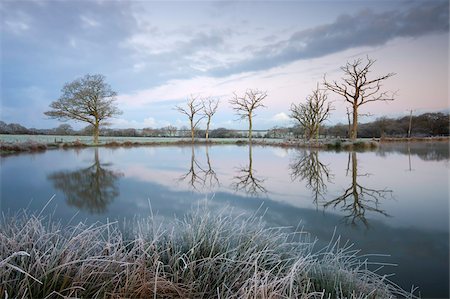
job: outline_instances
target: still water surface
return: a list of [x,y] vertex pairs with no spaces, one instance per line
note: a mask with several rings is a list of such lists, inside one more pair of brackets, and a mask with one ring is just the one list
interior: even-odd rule
[[396,273],[390,279],[407,289],[418,285],[424,298],[449,298],[449,286],[449,149],[447,143],[433,144],[387,144],[373,152],[349,152],[315,151],[254,146],[186,146],[80,149],[56,150],[35,154],[24,154],[1,158],[1,211],[12,213],[26,207],[33,211],[40,211],[51,197],[56,195],[45,210],[64,222],[83,220],[90,222],[129,218],[137,216],[149,216],[149,201],[153,211],[159,218],[180,217],[193,206],[208,199],[209,206],[219,209],[229,207],[238,212],[253,213],[262,205],[267,211],[264,217],[267,225],[296,227],[300,222],[304,229],[319,239],[319,247],[329,241],[335,231],[343,239],[355,243],[354,247],[362,249],[361,253],[390,254],[377,260],[399,265],[382,269],[383,273]]

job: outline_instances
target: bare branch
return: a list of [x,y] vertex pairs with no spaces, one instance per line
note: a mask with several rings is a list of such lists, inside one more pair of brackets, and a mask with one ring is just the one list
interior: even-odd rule
[[328,119],[331,110],[333,110],[329,102],[327,102],[327,93],[321,90],[320,89],[318,84],[316,88],[306,99],[306,103],[295,104],[291,104],[290,109],[291,113],[290,117],[296,120],[299,124],[305,130],[307,138],[310,139],[314,137],[318,137],[320,125],[326,120]]
[[232,97],[229,101],[233,108],[233,109],[240,119],[248,119],[249,123],[249,140],[251,143],[252,135],[252,118],[257,115],[254,112],[257,108],[266,107],[262,102],[267,96],[267,92],[258,90],[248,89],[243,96],[239,96],[234,92]]
[[367,56],[365,62],[360,57],[351,63],[347,62],[345,66],[341,67],[343,73],[342,82],[340,85],[335,81],[329,83],[324,75],[324,84],[325,88],[343,97],[346,102],[350,103],[353,110],[353,123],[350,136],[352,139],[356,139],[357,135],[358,119],[358,107],[369,102],[384,101],[390,101],[394,100],[394,93],[391,97],[385,92],[381,91],[383,81],[395,75],[395,73],[389,73],[385,75],[379,76],[373,79],[368,79],[368,75],[376,60],[372,59]]
[[195,96],[191,95],[187,100],[186,105],[186,107],[180,106],[176,106],[175,109],[181,113],[186,115],[188,118],[190,123],[191,131],[191,140],[193,144],[194,142],[195,131],[199,122],[205,117],[204,115],[200,115],[199,119],[195,120],[195,115],[200,113],[204,108],[202,101],[199,98]]

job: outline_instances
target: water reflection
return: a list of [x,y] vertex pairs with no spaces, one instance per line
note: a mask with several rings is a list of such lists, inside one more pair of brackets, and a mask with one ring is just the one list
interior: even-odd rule
[[367,228],[368,224],[366,216],[366,212],[373,212],[388,216],[389,216],[385,211],[380,208],[380,199],[386,199],[387,195],[392,195],[392,190],[384,189],[374,189],[366,187],[359,183],[358,182],[358,177],[369,175],[367,174],[358,175],[357,156],[357,152],[349,153],[348,160],[347,175],[351,170],[351,176],[352,178],[350,186],[346,189],[342,195],[323,204],[324,208],[330,207],[331,206],[335,208],[339,207],[347,215],[343,216],[345,220],[350,222],[352,225],[356,225],[358,221],[362,222]]
[[213,169],[210,158],[209,153],[209,146],[205,146],[205,150],[207,166],[208,167],[205,171],[205,180],[204,180],[206,188],[209,190],[212,190],[219,187],[220,183],[216,173]]
[[61,190],[64,194],[68,204],[91,213],[96,213],[100,214],[106,211],[107,206],[119,195],[119,190],[117,186],[117,179],[123,175],[105,168],[110,165],[100,163],[98,149],[95,148],[94,163],[89,167],[74,171],[59,171],[51,174],[47,177],[53,184],[55,189]]
[[292,181],[296,180],[305,181],[306,183],[306,187],[312,190],[313,194],[313,200],[316,205],[318,205],[318,200],[319,198],[323,199],[327,191],[327,187],[326,183],[331,183],[332,176],[330,170],[328,166],[320,161],[317,150],[304,150],[295,157],[289,166],[291,171],[291,177]]
[[383,144],[377,154],[384,157],[390,153],[398,153],[400,154],[419,157],[422,161],[442,161],[449,160],[450,156],[450,148],[448,142],[436,142],[432,143],[422,142],[409,142],[406,147],[404,143],[391,143]]
[[256,170],[253,169],[252,146],[251,142],[248,147],[249,151],[249,162],[247,166],[238,169],[238,174],[233,178],[233,182],[231,186],[236,192],[240,191],[246,193],[246,194],[255,197],[267,193],[266,189],[263,185],[265,179],[260,178],[256,177]]
[[191,155],[190,166],[187,172],[178,178],[178,181],[183,182],[181,181],[186,181],[190,187],[194,190],[200,190],[202,186],[204,186],[205,182],[205,178],[202,175],[205,171],[200,165],[197,160],[195,156],[195,153],[194,146],[191,146]]
[[213,169],[208,150],[208,145],[205,148],[206,163],[207,167],[203,168],[196,158],[194,146],[191,146],[191,155],[190,166],[187,172],[178,178],[179,182],[185,181],[193,190],[198,191],[204,190],[208,191],[212,191],[220,185],[220,183],[216,173]]
[[335,176],[331,173],[330,167],[319,160],[319,152],[316,150],[303,150],[296,155],[289,165],[291,178],[293,180],[304,181],[307,188],[311,190],[313,195],[313,201],[316,206],[320,206],[327,208],[331,207],[335,209],[339,209],[345,213],[344,220],[355,226],[359,221],[367,227],[368,223],[366,216],[366,212],[378,213],[386,216],[390,216],[380,208],[380,201],[392,195],[392,191],[387,189],[374,189],[364,186],[359,182],[358,178],[364,176],[368,176],[368,174],[358,174],[358,165],[357,152],[352,152],[348,154],[348,159],[346,173],[346,177],[351,176],[352,179],[349,187],[344,190],[343,194],[331,200],[327,194],[327,184],[333,184],[332,178]]

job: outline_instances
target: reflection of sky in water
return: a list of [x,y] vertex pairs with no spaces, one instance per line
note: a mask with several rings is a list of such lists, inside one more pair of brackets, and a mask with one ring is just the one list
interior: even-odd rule
[[[425,294],[448,296],[448,234],[449,230],[448,213],[448,170],[449,160],[448,145],[415,144],[410,147],[395,144],[384,146],[377,152],[354,153],[321,151],[313,153],[301,150],[253,146],[250,158],[248,146],[214,146],[207,149],[203,146],[192,147],[147,147],[111,149],[98,148],[98,164],[95,158],[95,149],[48,151],[40,154],[11,156],[1,159],[1,197],[2,211],[14,211],[27,206],[32,210],[40,211],[51,196],[57,194],[47,209],[53,212],[54,217],[68,221],[78,212],[74,220],[102,221],[139,215],[148,215],[150,203],[154,212],[160,217],[182,216],[192,206],[209,197],[210,208],[220,209],[228,205],[237,213],[245,212],[252,213],[262,204],[268,209],[265,219],[269,225],[296,226],[300,221],[304,228],[322,241],[329,241],[335,227],[342,238],[350,240],[365,252],[392,254],[386,261],[401,264],[397,269],[388,269],[397,273],[397,281],[407,288],[412,284],[420,285]],[[347,212],[339,205],[323,208],[324,204],[342,195],[351,186],[354,179],[361,187],[376,190],[391,190],[392,194],[380,199],[376,207],[390,216],[366,208],[364,215],[368,223],[368,228],[360,221],[355,221],[356,227],[342,221]],[[314,189],[308,183],[308,177],[294,176],[292,167],[306,156],[305,165],[316,165],[319,161],[329,172],[329,179],[324,178],[325,189],[315,204],[313,199]],[[64,190],[64,186],[77,189],[77,197],[84,193],[79,189],[92,188],[87,194],[112,194],[112,199],[105,201],[104,213],[101,209],[82,208],[94,202],[88,202],[78,211],[74,200],[68,200],[71,190]],[[268,193],[261,192],[258,196],[250,196],[243,191],[235,191],[236,180],[250,173]],[[93,185],[81,180],[80,176],[95,176],[92,171],[100,174],[100,180]],[[80,185],[75,188],[76,179],[80,180]],[[71,183],[64,184],[66,177]]]

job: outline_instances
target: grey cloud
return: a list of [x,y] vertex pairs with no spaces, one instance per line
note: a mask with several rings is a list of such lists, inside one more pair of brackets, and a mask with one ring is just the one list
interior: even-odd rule
[[404,37],[418,37],[426,34],[448,32],[449,28],[449,5],[447,1],[429,1],[412,7],[405,11],[392,11],[377,13],[370,10],[364,10],[354,15],[341,15],[333,23],[297,32],[291,35],[289,39],[279,42],[267,45],[252,53],[253,58],[224,68],[216,68],[209,71],[209,75],[224,76],[236,73],[262,70],[267,69],[302,59],[316,58],[348,49],[357,47],[382,45],[395,38]]

